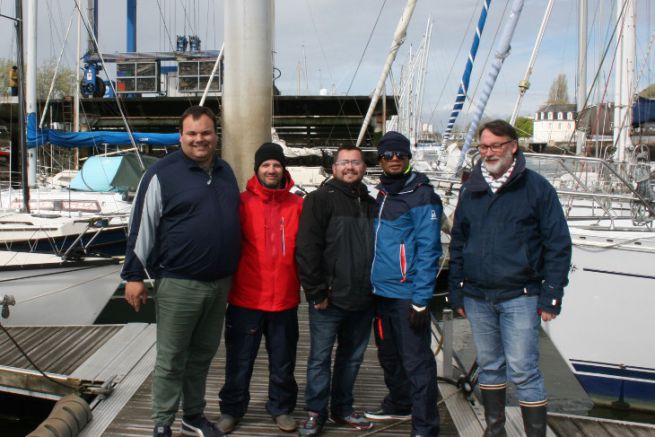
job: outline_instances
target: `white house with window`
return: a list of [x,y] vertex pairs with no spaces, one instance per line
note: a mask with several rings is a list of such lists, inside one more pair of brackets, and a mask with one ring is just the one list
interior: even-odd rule
[[575,129],[576,109],[576,104],[552,104],[541,107],[534,115],[533,134],[532,143],[547,143],[551,144],[572,141]]

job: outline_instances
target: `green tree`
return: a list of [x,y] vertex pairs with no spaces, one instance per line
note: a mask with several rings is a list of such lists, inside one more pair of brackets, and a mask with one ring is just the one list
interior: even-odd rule
[[529,117],[517,117],[515,124],[515,126],[518,136],[522,138],[527,137],[532,137],[533,133],[533,118]]
[[[75,70],[61,65],[60,65],[53,89],[52,98],[62,98],[63,96],[72,95],[77,85],[75,79]],[[38,67],[37,72],[37,99],[44,99],[47,97],[51,82],[54,75],[57,60],[51,59]],[[10,68],[17,63],[13,60],[4,58],[0,60],[0,94],[4,95],[8,95],[8,77]]]
[[646,98],[655,98],[655,84],[651,84],[646,88],[639,93],[640,96]]

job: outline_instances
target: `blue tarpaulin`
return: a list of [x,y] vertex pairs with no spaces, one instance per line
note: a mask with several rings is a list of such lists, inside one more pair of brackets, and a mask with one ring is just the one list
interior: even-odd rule
[[70,183],[70,188],[74,190],[83,191],[94,191],[98,192],[119,191],[112,186],[112,182],[119,168],[123,158],[120,156],[113,157],[101,156],[93,156],[88,158],[80,170]]
[[645,123],[650,122],[655,122],[655,99],[650,99],[642,97],[638,97],[637,102],[633,105],[632,118],[632,122],[633,126],[638,126]]
[[[124,146],[132,144],[130,136],[127,132],[103,131],[79,132],[68,132],[50,129],[38,129],[36,113],[30,113],[27,118],[27,142],[28,148],[32,148],[48,144],[64,147],[73,148],[79,148],[109,145]],[[145,144],[163,146],[173,146],[179,144],[179,133],[133,133],[132,135],[136,144]]]

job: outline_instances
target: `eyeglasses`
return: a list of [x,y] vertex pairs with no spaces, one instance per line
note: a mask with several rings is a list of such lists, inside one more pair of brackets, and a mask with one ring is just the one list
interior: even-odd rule
[[393,151],[386,151],[382,153],[377,154],[379,159],[383,159],[388,161],[392,160],[394,156],[398,157],[398,159],[402,160],[409,159],[411,155],[407,153],[403,152]]
[[356,160],[341,160],[334,162],[335,165],[339,167],[344,167],[350,165],[354,167],[358,167],[364,164],[363,160],[359,160],[355,159]]
[[490,145],[480,144],[476,148],[481,152],[487,152],[490,150],[494,152],[498,152],[502,150],[504,146],[515,141],[514,139],[510,139],[510,140],[500,143]]

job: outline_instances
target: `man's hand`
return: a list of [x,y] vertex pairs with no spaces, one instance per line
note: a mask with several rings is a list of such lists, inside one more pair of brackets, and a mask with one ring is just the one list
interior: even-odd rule
[[141,305],[147,303],[147,291],[143,281],[127,281],[125,287],[125,298],[128,303],[133,307],[136,312],[139,312]]
[[555,319],[557,316],[556,314],[544,311],[541,312],[541,317],[542,321],[547,322]]
[[419,307],[413,304],[410,309],[409,319],[411,328],[417,333],[421,333],[425,331],[428,327],[430,323],[430,313],[427,306]]
[[322,301],[314,304],[314,309],[319,310],[325,310],[328,306],[328,298],[326,298]]

